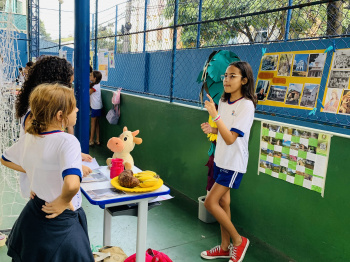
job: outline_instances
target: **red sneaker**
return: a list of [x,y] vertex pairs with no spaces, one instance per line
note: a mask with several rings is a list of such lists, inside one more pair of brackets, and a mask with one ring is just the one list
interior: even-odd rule
[[242,262],[246,253],[248,247],[250,242],[249,239],[246,238],[242,236],[242,242],[240,246],[233,246],[231,250],[231,257],[229,261],[230,262]]
[[224,251],[221,247],[220,245],[217,246],[209,250],[201,252],[201,257],[205,259],[209,259],[224,258],[230,258],[230,251],[231,245],[229,246],[227,251]]

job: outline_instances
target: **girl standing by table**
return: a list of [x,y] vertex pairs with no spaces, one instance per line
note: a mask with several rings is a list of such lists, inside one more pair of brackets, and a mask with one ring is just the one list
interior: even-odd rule
[[9,168],[26,173],[29,179],[31,188],[31,198],[22,211],[14,225],[7,241],[8,254],[15,262],[19,261],[34,262],[41,261],[62,262],[79,262],[94,261],[91,250],[88,236],[86,216],[81,206],[81,198],[76,197],[80,191],[80,183],[82,176],[82,164],[80,143],[73,135],[63,132],[66,127],[71,127],[75,125],[78,111],[73,89],[57,84],[43,84],[35,88],[30,97],[30,106],[31,110],[30,123],[26,133],[12,146],[3,153],[1,163]]

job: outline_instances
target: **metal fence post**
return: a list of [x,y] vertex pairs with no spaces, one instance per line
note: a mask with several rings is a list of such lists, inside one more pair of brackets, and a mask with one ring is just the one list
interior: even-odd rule
[[75,129],[75,133],[81,144],[82,152],[87,153],[89,152],[89,112],[90,108],[89,101],[89,36],[90,32],[89,17],[90,6],[89,1],[75,0],[75,34],[74,49],[76,53],[74,59],[74,64],[76,65],[75,72],[75,81],[74,86],[77,99],[77,107],[79,108],[78,119]]
[[[292,12],[292,9],[288,9],[287,16],[286,24],[285,33],[285,41],[287,41],[289,37],[290,24]],[[293,3],[293,0],[289,0],[288,6],[291,7]]]
[[116,9],[115,24],[115,41],[114,52],[115,56],[117,52],[117,36],[118,32],[117,29],[118,13],[118,5],[116,5]]
[[[196,48],[199,48],[200,46],[200,37],[201,23],[199,23],[197,26],[197,35]],[[201,21],[202,17],[202,0],[199,1],[198,14],[198,22],[202,22]]]
[[177,39],[177,31],[178,13],[178,0],[175,0],[174,13],[174,20],[173,39],[172,60],[171,69],[171,77],[170,96],[170,102],[174,101],[173,100],[173,91],[175,83],[175,67],[176,57]]
[[97,52],[98,39],[97,41],[98,34],[97,36],[98,28],[98,0],[94,0],[96,1],[95,8],[95,29],[94,27],[95,31],[95,41],[94,58],[94,70],[97,70],[98,69]]
[[61,3],[59,3],[59,51],[61,48]]
[[148,0],[145,0],[144,20],[144,25],[143,44],[143,53],[145,53],[145,67],[144,86],[144,92],[149,92],[149,57],[149,53],[146,52],[146,39],[147,21],[147,10]]
[[143,43],[143,52],[147,51],[146,50],[146,38],[147,22],[147,10],[148,0],[145,0],[145,4],[144,17],[144,28]]

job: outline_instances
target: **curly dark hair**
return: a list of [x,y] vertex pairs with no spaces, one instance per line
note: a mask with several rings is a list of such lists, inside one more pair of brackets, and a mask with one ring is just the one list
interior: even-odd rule
[[71,82],[71,78],[73,74],[73,69],[71,64],[65,59],[54,56],[45,56],[34,64],[29,70],[27,78],[22,86],[20,91],[16,99],[15,105],[16,113],[16,117],[20,118],[26,114],[28,110],[29,106],[29,99],[30,95],[35,88],[39,85],[45,83],[58,83],[72,88]]

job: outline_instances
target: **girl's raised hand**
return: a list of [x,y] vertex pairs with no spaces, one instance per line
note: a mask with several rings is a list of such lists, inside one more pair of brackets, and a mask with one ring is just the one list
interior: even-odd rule
[[201,126],[201,128],[205,134],[213,133],[212,128],[207,121],[206,123],[202,123]]
[[210,101],[205,101],[205,107],[212,118],[215,118],[217,116],[217,112],[214,101],[213,100],[210,96],[210,95],[207,94],[207,96],[209,100]]

